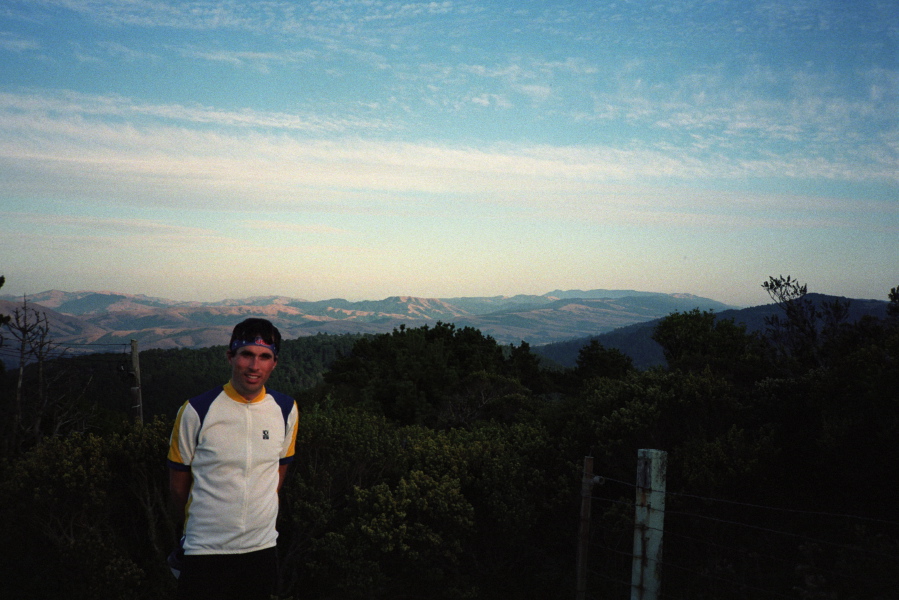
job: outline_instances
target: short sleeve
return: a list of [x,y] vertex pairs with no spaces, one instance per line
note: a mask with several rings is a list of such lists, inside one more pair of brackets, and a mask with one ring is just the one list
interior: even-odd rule
[[193,460],[200,423],[199,416],[188,401],[180,408],[172,431],[167,459],[169,467],[178,470],[188,470]]
[[282,449],[280,464],[287,464],[293,461],[295,451],[295,446],[299,421],[299,412],[295,400],[285,422],[285,432],[284,445]]

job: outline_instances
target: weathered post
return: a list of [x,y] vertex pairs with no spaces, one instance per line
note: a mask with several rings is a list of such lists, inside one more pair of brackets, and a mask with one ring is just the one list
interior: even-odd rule
[[133,385],[130,390],[133,402],[132,409],[134,414],[134,418],[137,423],[143,424],[142,404],[141,383],[138,344],[137,340],[131,339],[131,354]]
[[592,506],[592,489],[594,485],[603,483],[603,478],[593,475],[593,456],[585,456],[583,470],[581,494],[582,498],[578,542],[577,567],[576,600],[584,600],[586,596],[587,570],[587,555],[588,551]]
[[586,558],[588,549],[592,499],[593,457],[588,455],[584,459],[581,494],[582,498],[578,541],[577,572],[576,600],[584,600],[586,592],[586,577],[587,573]]
[[641,449],[638,452],[638,461],[636,483],[636,498],[633,565],[632,571],[631,600],[658,600],[661,578],[662,544],[663,537],[667,460],[667,453],[659,450]]

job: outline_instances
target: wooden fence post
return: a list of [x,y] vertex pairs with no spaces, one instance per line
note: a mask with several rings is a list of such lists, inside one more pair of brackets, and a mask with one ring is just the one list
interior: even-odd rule
[[578,542],[577,567],[576,600],[585,600],[586,596],[587,570],[587,556],[589,544],[589,539],[592,505],[592,489],[594,485],[603,483],[603,478],[593,475],[593,456],[585,456],[583,470],[581,494],[582,498]]
[[137,423],[143,424],[143,414],[140,367],[139,360],[139,346],[137,340],[131,339],[131,355],[132,369],[133,385],[130,389],[132,400],[132,411],[134,418]]
[[661,580],[662,543],[664,520],[667,461],[667,453],[659,450],[639,449],[636,484],[636,499],[633,561],[631,591],[631,600],[658,600]]

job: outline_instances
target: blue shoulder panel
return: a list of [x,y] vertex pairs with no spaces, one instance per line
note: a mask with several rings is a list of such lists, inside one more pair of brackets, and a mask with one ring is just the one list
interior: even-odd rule
[[269,394],[273,397],[276,402],[281,409],[284,421],[286,426],[286,424],[294,404],[294,399],[288,395],[275,391],[267,390]]
[[223,386],[220,386],[193,398],[189,400],[190,405],[192,406],[199,416],[201,427],[203,423],[210,407],[212,403],[223,391]]

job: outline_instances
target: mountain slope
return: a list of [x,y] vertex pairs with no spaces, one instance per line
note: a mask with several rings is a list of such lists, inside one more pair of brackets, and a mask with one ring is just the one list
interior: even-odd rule
[[[637,367],[642,369],[665,364],[662,348],[652,339],[654,329],[662,317],[627,326],[602,334],[548,344],[532,349],[537,353],[564,366],[571,367],[575,365],[580,349],[595,339],[608,348],[616,348],[631,357]],[[855,322],[866,316],[882,319],[886,317],[888,303],[884,301],[865,299],[850,299],[814,293],[810,293],[805,297],[819,306],[824,302],[849,301],[848,322]],[[716,312],[717,319],[733,319],[735,323],[745,325],[748,331],[763,331],[765,327],[765,319],[782,311],[774,304],[768,304],[741,309],[729,309]]]

